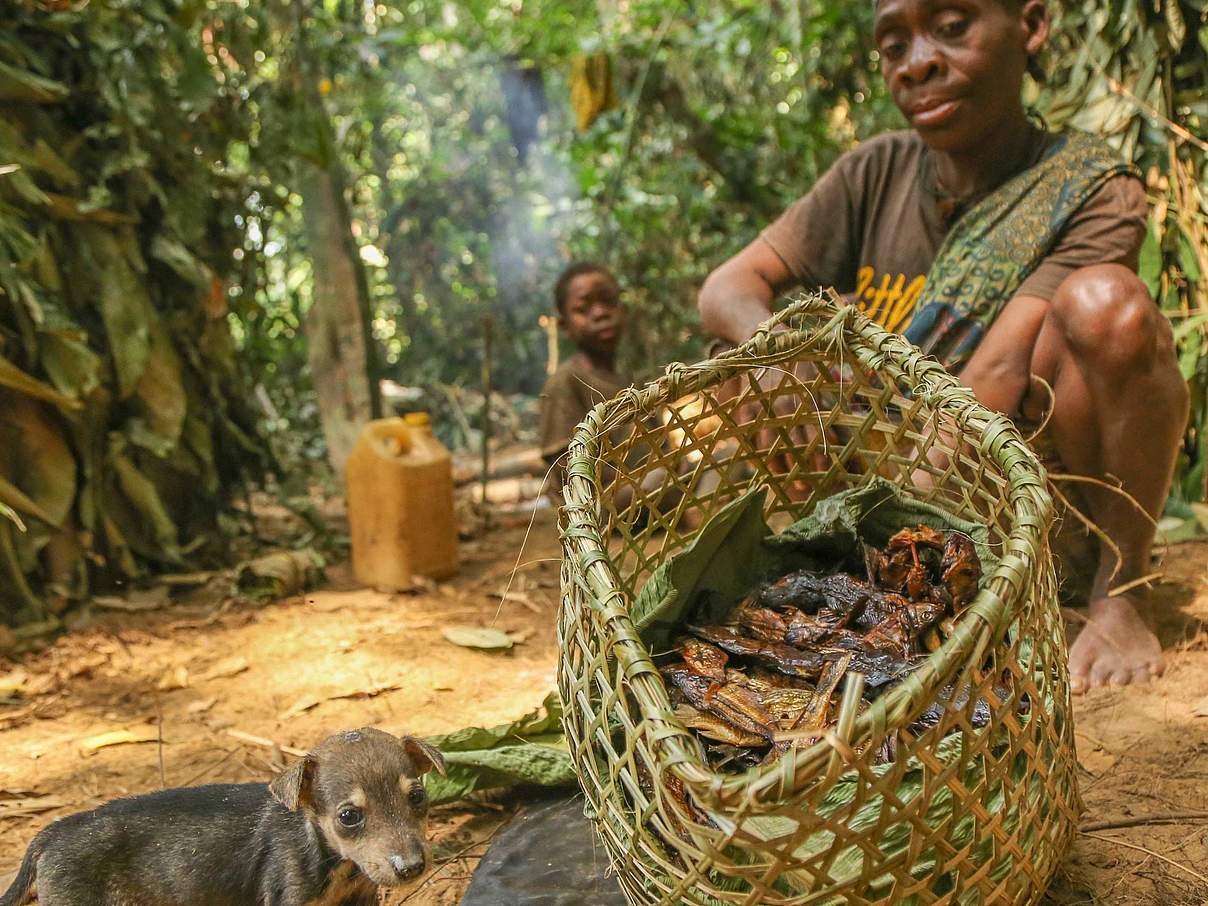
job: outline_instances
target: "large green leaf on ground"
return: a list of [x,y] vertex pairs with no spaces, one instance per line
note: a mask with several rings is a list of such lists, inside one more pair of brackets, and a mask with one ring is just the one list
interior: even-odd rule
[[433,802],[443,802],[461,798],[477,790],[522,785],[553,786],[572,785],[575,781],[574,767],[561,733],[561,705],[556,693],[550,693],[543,702],[542,709],[531,712],[514,722],[489,728],[472,727],[441,736],[428,737],[427,741],[442,750],[447,770],[444,776],[432,773],[425,776],[425,785]]

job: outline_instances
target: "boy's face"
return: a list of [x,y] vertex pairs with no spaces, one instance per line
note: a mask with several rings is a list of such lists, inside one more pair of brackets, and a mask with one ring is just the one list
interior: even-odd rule
[[578,347],[584,351],[610,355],[614,353],[624,326],[624,312],[621,306],[619,287],[609,275],[599,272],[590,272],[575,276],[568,285],[565,305],[559,319],[562,327]]
[[1047,37],[1049,20],[1044,0],[879,0],[876,7],[874,35],[881,58],[883,74],[895,103],[928,145],[943,152],[958,153],[973,150],[993,135],[998,126],[1021,110],[1020,93],[1029,55],[1039,52]]

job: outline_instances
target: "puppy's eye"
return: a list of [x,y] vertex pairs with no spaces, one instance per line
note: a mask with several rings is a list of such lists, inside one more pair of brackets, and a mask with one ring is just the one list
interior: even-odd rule
[[418,807],[426,803],[427,799],[426,789],[418,783],[410,788],[408,795],[409,802],[414,807]]
[[359,808],[351,807],[346,807],[339,810],[337,814],[337,819],[342,826],[346,828],[355,828],[362,824],[364,820],[363,812]]

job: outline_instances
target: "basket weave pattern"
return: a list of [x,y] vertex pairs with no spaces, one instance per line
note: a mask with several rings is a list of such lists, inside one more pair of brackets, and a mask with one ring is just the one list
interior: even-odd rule
[[[586,799],[627,897],[633,904],[1034,903],[1040,898],[1074,833],[1079,810],[1064,642],[1047,535],[1052,509],[1041,468],[1009,420],[983,408],[938,365],[837,301],[819,296],[796,302],[776,319],[789,330],[762,330],[744,346],[697,366],[672,365],[664,379],[595,407],[571,442],[562,522],[563,554],[559,681],[566,733]],[[692,528],[754,485],[768,487],[767,519],[776,529],[809,511],[810,503],[878,476],[958,516],[987,525],[999,564],[944,644],[910,678],[865,709],[848,708],[824,739],[742,774],[717,774],[706,764],[696,738],[674,717],[665,687],[627,611],[652,569],[690,544]],[[916,737],[906,728],[946,686],[973,690],[949,706],[939,725]],[[897,752],[892,763],[874,767],[873,754],[889,739]],[[975,726],[974,705],[979,698],[992,706],[989,724]],[[697,405],[657,413],[693,393]]]

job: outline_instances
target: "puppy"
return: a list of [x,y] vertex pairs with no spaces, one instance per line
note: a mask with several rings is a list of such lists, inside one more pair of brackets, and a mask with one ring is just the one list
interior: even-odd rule
[[9,890],[0,897],[0,906],[22,906],[36,897],[40,906],[370,906],[377,902],[377,886],[401,887],[415,885],[431,859],[426,837],[427,797],[420,777],[431,769],[444,773],[443,755],[424,741],[367,728],[335,734],[268,784],[216,785],[168,790],[121,800],[54,822],[34,837]]

